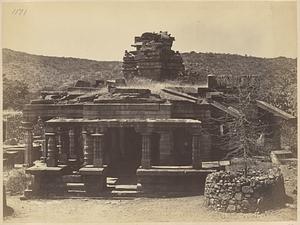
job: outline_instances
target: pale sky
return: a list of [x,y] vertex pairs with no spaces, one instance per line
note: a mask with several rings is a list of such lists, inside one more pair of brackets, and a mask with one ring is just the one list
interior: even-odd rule
[[[187,53],[191,51],[202,52],[228,53],[266,57],[274,57],[283,56],[295,58],[297,54],[297,29],[296,25],[297,15],[296,2],[236,2],[72,2],[64,2],[2,3],[2,47],[34,54],[85,58],[99,60],[122,60],[125,49],[131,50],[134,36],[138,36],[147,31],[155,32],[168,31],[176,38],[172,49]],[[16,9],[23,9],[23,13],[16,13]]]

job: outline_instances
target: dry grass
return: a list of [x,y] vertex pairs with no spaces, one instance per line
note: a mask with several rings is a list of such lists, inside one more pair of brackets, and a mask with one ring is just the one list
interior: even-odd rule
[[137,88],[141,88],[150,89],[153,94],[160,94],[163,88],[181,86],[196,87],[196,88],[200,86],[198,85],[189,85],[180,83],[179,81],[167,80],[159,82],[160,81],[154,81],[150,79],[144,78],[135,77],[130,80],[128,80],[127,85],[129,87]]

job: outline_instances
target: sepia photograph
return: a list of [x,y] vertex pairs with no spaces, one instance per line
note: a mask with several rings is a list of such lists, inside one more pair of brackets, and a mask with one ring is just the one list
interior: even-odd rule
[[297,1],[113,1],[1,1],[2,93],[2,188],[3,224],[18,223],[66,223],[139,224],[143,223],[176,224],[190,223],[197,224],[233,222],[265,222],[292,225],[297,223],[297,167]]

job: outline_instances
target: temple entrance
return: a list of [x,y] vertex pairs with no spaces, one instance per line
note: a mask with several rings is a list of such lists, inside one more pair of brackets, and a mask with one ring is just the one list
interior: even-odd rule
[[141,136],[136,132],[135,132],[134,128],[109,128],[106,134],[106,144],[104,152],[105,161],[108,166],[108,176],[115,177],[119,179],[136,179],[136,169],[140,166],[141,162],[141,148],[142,150]]
[[184,166],[193,164],[192,163],[192,137],[190,133],[187,130],[183,129],[175,129],[173,133],[174,137],[174,148],[175,164],[179,166]]

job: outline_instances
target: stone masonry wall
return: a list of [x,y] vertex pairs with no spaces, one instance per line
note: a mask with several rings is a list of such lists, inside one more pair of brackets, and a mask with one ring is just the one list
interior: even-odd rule
[[46,118],[60,117],[73,118],[87,118],[91,119],[100,118],[104,119],[119,118],[149,118],[153,119],[170,118],[171,116],[171,105],[166,103],[163,104],[155,103],[133,104],[119,103],[101,103],[97,104],[36,104],[26,105],[23,112],[24,116],[27,120],[35,120],[39,116]]
[[205,204],[210,208],[218,211],[229,212],[253,212],[266,210],[284,204],[286,198],[284,184],[284,180],[279,168],[273,168],[266,171],[261,170],[253,171],[249,171],[247,177],[244,176],[242,171],[232,172],[228,172],[222,171],[209,174],[206,179],[205,188]]

